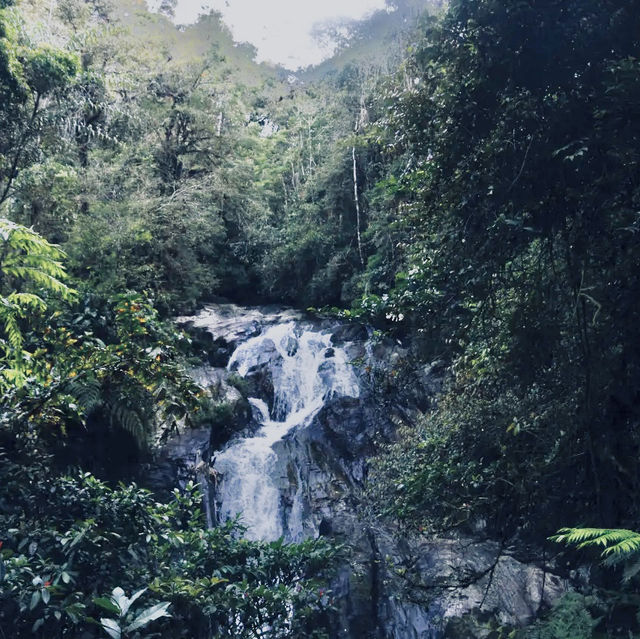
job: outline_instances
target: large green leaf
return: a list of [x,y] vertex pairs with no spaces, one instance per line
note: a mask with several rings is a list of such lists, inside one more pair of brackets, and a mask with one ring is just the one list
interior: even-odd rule
[[119,606],[112,600],[105,597],[94,598],[94,603],[110,613],[119,616],[122,614]]
[[116,620],[105,618],[101,618],[100,621],[102,627],[109,636],[113,639],[121,639],[121,630],[120,626]]
[[162,602],[146,609],[136,617],[132,623],[126,627],[125,631],[130,632],[143,627],[152,621],[162,617],[167,617],[172,616],[166,611],[170,605],[170,602]]

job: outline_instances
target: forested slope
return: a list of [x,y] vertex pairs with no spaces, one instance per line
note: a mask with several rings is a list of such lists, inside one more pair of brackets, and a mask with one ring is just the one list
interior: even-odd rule
[[[94,620],[108,614],[132,636],[139,626],[107,597],[119,586],[129,594],[148,585],[144,605],[162,636],[251,636],[269,623],[277,637],[322,633],[327,605],[316,586],[328,548],[311,542],[298,546],[246,544],[226,529],[206,530],[193,492],[160,506],[143,490],[105,483],[119,479],[175,424],[207,412],[201,392],[183,371],[191,346],[166,318],[211,300],[310,306],[366,321],[410,346],[417,361],[440,361],[448,372],[437,407],[400,429],[396,441],[381,448],[369,477],[371,510],[414,531],[471,531],[540,548],[562,526],[639,530],[640,278],[640,4],[634,0],[453,0],[449,3],[390,2],[387,10],[341,32],[349,35],[332,60],[298,73],[254,62],[250,45],[237,46],[215,13],[184,29],[135,1],[0,1],[0,457],[0,626],[6,637],[100,635]],[[604,610],[633,606],[634,581],[623,587],[614,572],[605,578]],[[602,636],[632,636],[635,620],[600,624]],[[290,620],[291,605],[303,613]],[[173,618],[161,616],[170,602]]]

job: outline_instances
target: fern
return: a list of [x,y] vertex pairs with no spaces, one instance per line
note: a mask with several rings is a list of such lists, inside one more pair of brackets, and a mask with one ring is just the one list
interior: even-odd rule
[[45,311],[46,305],[40,297],[31,293],[22,293],[14,292],[7,298],[9,303],[14,305],[22,309],[36,311],[36,312]]
[[46,304],[41,293],[52,293],[63,299],[71,299],[76,293],[62,281],[67,276],[62,261],[66,255],[62,250],[48,242],[34,231],[4,218],[0,218],[0,330],[6,338],[0,345],[6,359],[10,360],[13,367],[19,369],[26,356],[22,349],[24,339],[20,324],[20,320],[46,309]]
[[148,431],[146,425],[147,421],[141,415],[139,411],[128,401],[126,397],[119,396],[109,403],[110,420],[112,427],[119,427],[132,435],[140,449],[146,448]]
[[66,298],[73,296],[74,292],[61,281],[67,276],[63,264],[65,253],[58,247],[52,244],[32,230],[0,217],[0,276],[3,281],[10,277],[45,289],[54,291]]
[[78,405],[81,406],[85,414],[89,414],[102,404],[102,391],[101,384],[94,378],[85,377],[81,378],[76,377],[66,382],[64,390],[70,395],[73,396]]
[[612,564],[634,560],[625,568],[625,579],[629,579],[640,571],[640,558],[635,556],[640,553],[640,533],[625,529],[575,528],[563,528],[554,536],[549,539],[559,543],[563,543],[580,549],[589,548],[602,548],[601,556],[607,563]]

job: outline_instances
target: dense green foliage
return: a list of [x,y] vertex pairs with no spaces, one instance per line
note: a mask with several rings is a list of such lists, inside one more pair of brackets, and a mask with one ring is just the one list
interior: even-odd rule
[[[130,0],[107,2],[25,0],[18,8],[0,0],[0,445],[6,453],[0,507],[2,552],[0,618],[14,637],[31,632],[72,637],[101,616],[125,628],[150,605],[171,615],[148,623],[166,636],[237,636],[268,623],[276,636],[310,636],[304,625],[325,607],[314,583],[322,548],[246,544],[228,529],[206,531],[198,513],[186,516],[198,499],[193,490],[162,506],[136,487],[106,485],[86,471],[112,481],[171,430],[203,413],[225,437],[231,418],[226,406],[203,406],[200,391],[183,372],[187,340],[162,318],[214,298],[347,308],[410,344],[416,357],[449,365],[443,394],[431,411],[404,425],[375,461],[368,488],[375,510],[418,530],[483,529],[493,536],[540,542],[566,524],[600,527],[564,530],[560,541],[602,544],[612,557],[635,549],[640,521],[640,305],[640,4],[635,0],[453,0],[436,15],[442,4],[398,0],[363,24],[352,24],[334,59],[297,75],[253,62],[250,46],[235,46],[215,12],[182,30]],[[526,637],[591,636],[597,608],[570,597]],[[110,600],[148,588],[128,614]],[[406,23],[427,5],[433,10],[409,36]],[[96,512],[96,494],[110,508]],[[141,530],[154,541],[145,549]],[[328,26],[324,36],[345,34]]]
[[201,508],[201,496],[192,485],[165,504],[157,503],[151,494],[132,485],[111,488],[88,473],[52,477],[48,465],[11,451],[11,461],[4,455],[0,476],[4,487],[0,528],[4,537],[0,558],[0,625],[6,637],[105,637],[96,620],[119,618],[118,612],[104,601],[116,586],[132,592],[142,587],[148,588],[143,600],[145,607],[169,602],[169,617],[151,623],[150,629],[164,637],[254,637],[269,623],[273,637],[322,637],[323,590],[310,580],[311,575],[321,575],[327,559],[327,548],[315,542],[290,547],[277,542],[269,544],[239,540],[235,524],[206,529]]
[[638,253],[636,204],[638,196],[638,7],[632,2],[509,3],[497,1],[453,2],[443,22],[427,28],[406,70],[414,83],[403,89],[397,84],[385,98],[390,108],[381,135],[402,168],[386,177],[387,198],[397,201],[396,241],[403,247],[402,271],[392,270],[384,283],[391,290],[367,302],[423,337],[422,345],[428,355],[448,358],[453,364],[446,392],[436,409],[380,462],[378,494],[393,495],[388,510],[413,520],[438,526],[486,519],[494,530],[509,536],[517,529],[550,533],[569,520],[605,525],[634,525],[638,520],[637,390],[638,386]]

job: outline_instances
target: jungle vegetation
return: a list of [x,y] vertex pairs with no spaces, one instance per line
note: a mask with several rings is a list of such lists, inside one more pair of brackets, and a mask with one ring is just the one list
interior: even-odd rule
[[[434,408],[400,430],[397,440],[382,447],[370,474],[369,497],[377,513],[416,531],[483,530],[492,537],[561,550],[547,539],[563,527],[559,541],[630,545],[617,550],[633,560],[640,525],[640,1],[631,0],[452,0],[447,4],[392,0],[390,9],[350,28],[334,59],[297,73],[255,62],[250,45],[237,46],[215,12],[182,29],[134,0],[0,0],[0,443],[0,637],[78,636],[249,637],[269,624],[273,637],[321,637],[329,605],[321,587],[332,550],[321,541],[292,546],[246,542],[230,526],[207,530],[194,486],[162,503],[121,473],[179,421],[193,419],[201,407],[201,392],[184,372],[190,342],[169,320],[210,300],[322,307],[365,320],[410,346],[417,361],[446,363],[445,389]],[[625,584],[615,572],[601,578],[612,608],[635,591],[635,572],[627,566]],[[635,624],[618,631],[578,609],[585,636],[632,636]],[[545,626],[525,636],[563,636]]]

